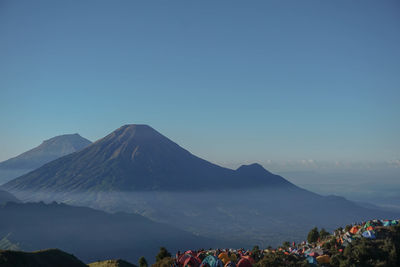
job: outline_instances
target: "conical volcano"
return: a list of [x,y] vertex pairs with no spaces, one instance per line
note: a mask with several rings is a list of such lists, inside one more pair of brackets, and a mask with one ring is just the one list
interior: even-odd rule
[[261,167],[255,171],[243,171],[241,167],[236,171],[218,166],[195,156],[155,130],[149,126],[132,124],[123,126],[79,152],[71,154],[53,161],[30,173],[8,182],[4,187],[12,192],[23,190],[43,190],[52,192],[73,191],[107,191],[170,190],[204,190],[215,189],[219,190],[240,184],[244,187],[275,186],[294,186],[281,177],[268,172]]

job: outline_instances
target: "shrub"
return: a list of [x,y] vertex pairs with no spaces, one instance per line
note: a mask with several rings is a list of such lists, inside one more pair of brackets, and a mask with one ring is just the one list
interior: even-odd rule
[[156,256],[156,262],[158,262],[164,259],[164,258],[171,257],[171,255],[167,250],[165,247],[161,247],[159,252]]
[[138,263],[139,263],[139,267],[148,267],[148,264],[145,258],[146,257],[141,256],[143,257],[140,257]]

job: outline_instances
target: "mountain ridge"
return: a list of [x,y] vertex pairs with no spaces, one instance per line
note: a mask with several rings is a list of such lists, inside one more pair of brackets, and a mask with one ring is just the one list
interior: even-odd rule
[[[86,207],[80,207],[54,202],[47,204],[42,202],[34,203],[15,203],[10,202],[0,205],[0,241],[4,236],[13,243],[17,243],[20,250],[35,250],[52,247],[56,247],[74,254],[86,262],[90,262],[112,258],[122,258],[136,262],[140,256],[151,257],[166,243],[174,250],[182,249],[187,245],[194,244],[199,247],[214,246],[220,242],[212,239],[196,236],[172,226],[155,222],[140,215],[120,212],[110,213]],[[25,218],[29,218],[28,224]]]
[[[209,162],[194,155],[147,125],[130,124],[121,127],[78,152],[57,159],[29,173],[11,181],[3,186],[7,189],[12,191],[31,189],[55,191],[73,191],[86,190],[99,191],[122,190],[126,191],[147,190],[165,190],[169,191],[192,190],[209,190],[223,187],[228,188],[246,180],[245,187],[272,186],[281,186],[296,187],[280,176],[272,174],[259,165],[243,166],[237,170],[228,169]],[[260,179],[261,175],[265,179]]]
[[58,158],[80,150],[91,144],[92,143],[75,132],[75,134],[66,134],[53,137],[43,141],[40,145],[7,160],[0,162],[0,184],[27,173],[49,162]]

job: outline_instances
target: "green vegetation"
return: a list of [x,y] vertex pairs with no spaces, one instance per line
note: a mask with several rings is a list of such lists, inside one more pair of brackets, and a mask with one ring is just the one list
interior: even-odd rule
[[316,227],[314,228],[308,233],[307,240],[309,243],[317,242],[319,238],[319,235],[318,228]]
[[173,266],[173,265],[175,261],[173,258],[169,257],[166,257],[158,261],[154,264],[153,263],[152,267],[169,267]]
[[277,252],[279,253],[269,253],[264,256],[263,259],[258,262],[253,266],[256,267],[263,267],[278,266],[299,267],[307,267],[309,266],[307,262],[302,258],[297,256],[291,255],[287,255],[282,252]]
[[324,239],[329,236],[330,236],[329,232],[328,232],[323,228],[322,228],[319,233],[319,237],[320,239]]
[[158,262],[164,259],[165,258],[171,257],[171,255],[167,250],[165,247],[161,247],[159,252],[156,256],[156,262]]
[[400,226],[395,226],[381,231],[380,234],[386,237],[382,239],[373,240],[367,239],[363,239],[355,240],[346,247],[342,253],[336,253],[332,255],[331,266],[336,266],[340,267],[349,266],[363,266],[367,267],[371,266],[394,266],[400,266]]
[[139,267],[148,267],[148,264],[145,258],[146,257],[141,256],[143,257],[140,257],[138,261],[139,265]]

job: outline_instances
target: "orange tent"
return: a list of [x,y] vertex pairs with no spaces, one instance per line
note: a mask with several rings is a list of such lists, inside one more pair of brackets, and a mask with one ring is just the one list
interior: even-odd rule
[[350,233],[355,234],[357,233],[360,228],[359,226],[354,226],[350,229]]
[[220,253],[218,256],[218,257],[224,264],[224,265],[228,263],[230,260],[230,259],[227,253],[223,252],[224,253]]

